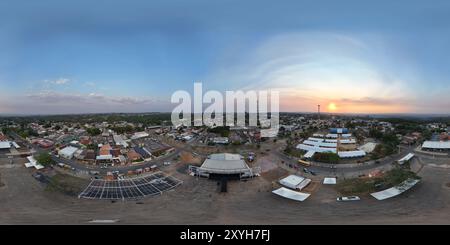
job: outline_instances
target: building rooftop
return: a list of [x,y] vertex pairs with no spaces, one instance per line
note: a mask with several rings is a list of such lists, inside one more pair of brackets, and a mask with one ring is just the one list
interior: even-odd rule
[[212,173],[226,174],[230,174],[241,173],[249,170],[250,169],[244,161],[242,156],[237,154],[223,153],[219,154],[213,154],[208,157],[204,162],[200,168],[202,171],[206,171]]

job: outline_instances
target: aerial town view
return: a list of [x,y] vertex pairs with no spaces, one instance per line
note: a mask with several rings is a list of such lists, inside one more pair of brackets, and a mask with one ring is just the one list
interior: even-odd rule
[[331,1],[326,4],[306,1],[200,1],[112,1],[109,7],[84,1],[39,1],[21,4],[17,1],[0,1],[0,178],[0,224],[179,224],[196,225],[253,224],[290,225],[313,224],[450,224],[450,55],[450,2],[438,1],[432,6],[423,7],[424,3],[403,1]]

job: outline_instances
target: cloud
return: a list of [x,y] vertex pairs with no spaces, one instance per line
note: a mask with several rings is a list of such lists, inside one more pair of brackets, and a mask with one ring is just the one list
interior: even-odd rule
[[141,97],[119,96],[107,95],[99,93],[76,93],[61,92],[50,90],[40,90],[42,91],[27,94],[20,96],[14,96],[6,94],[0,97],[0,113],[37,114],[50,114],[95,113],[128,112],[132,112],[136,113],[143,112],[169,112],[173,109],[174,105],[167,99],[156,97]]
[[[326,104],[332,101],[338,102],[342,105],[340,109],[365,111],[369,112],[373,109],[380,111],[394,108],[400,110],[412,105],[419,92],[415,90],[419,77],[410,66],[408,60],[393,52],[389,52],[391,48],[388,43],[373,35],[365,36],[344,33],[322,32],[301,32],[299,33],[286,33],[264,40],[258,45],[244,53],[233,55],[239,58],[222,61],[210,75],[209,80],[223,82],[234,89],[251,90],[276,90],[280,92],[280,102],[281,110],[304,111],[313,111],[318,104]],[[397,70],[409,70],[408,76]],[[396,67],[389,66],[394,60],[397,65]],[[383,56],[382,53],[390,53],[390,56]],[[393,103],[397,105],[390,108]]]
[[45,80],[44,82],[48,84],[63,85],[68,84],[71,80],[67,78],[58,78],[60,79],[52,80]]
[[339,100],[338,100],[341,104],[354,105],[387,105],[400,104],[404,104],[411,103],[411,101],[403,98],[379,98],[369,97],[366,97],[362,98],[355,99],[351,98],[343,98]]
[[104,104],[113,105],[134,105],[149,104],[156,101],[156,99],[150,98],[127,97],[125,96],[109,96],[97,93],[92,92],[87,94],[77,93],[65,93],[48,90],[44,90],[36,93],[27,94],[26,97],[33,100],[46,103],[54,103],[69,104],[73,103],[86,104],[96,104],[100,105]]

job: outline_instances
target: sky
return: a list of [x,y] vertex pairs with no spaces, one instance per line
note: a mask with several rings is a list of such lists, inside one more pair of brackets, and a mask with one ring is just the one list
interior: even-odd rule
[[442,1],[377,1],[265,1],[206,0],[148,1],[48,1],[1,0],[0,5],[0,114],[59,114],[82,113],[171,111],[177,104],[170,103],[171,95],[178,90],[193,91],[193,82],[202,82],[204,91],[275,90],[280,92],[280,111],[305,112],[315,111],[319,103],[323,112],[342,113],[450,113],[450,1]]

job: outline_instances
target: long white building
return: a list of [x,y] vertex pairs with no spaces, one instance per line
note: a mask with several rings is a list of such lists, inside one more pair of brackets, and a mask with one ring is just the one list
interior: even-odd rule
[[450,150],[450,141],[425,141],[422,146],[422,149],[435,150]]
[[[336,139],[322,138],[317,138],[325,135],[314,134],[315,137],[310,137],[302,142],[302,143],[297,145],[296,148],[301,150],[308,151],[304,156],[306,158],[310,158],[317,152],[323,153],[324,152],[338,153],[340,158],[345,158],[362,157],[366,155],[366,152],[361,150],[347,151],[337,151],[338,142],[341,144],[356,144],[356,139],[349,138],[352,134],[346,134],[346,139],[337,139],[337,133],[336,135]],[[327,136],[330,134],[326,135]]]

